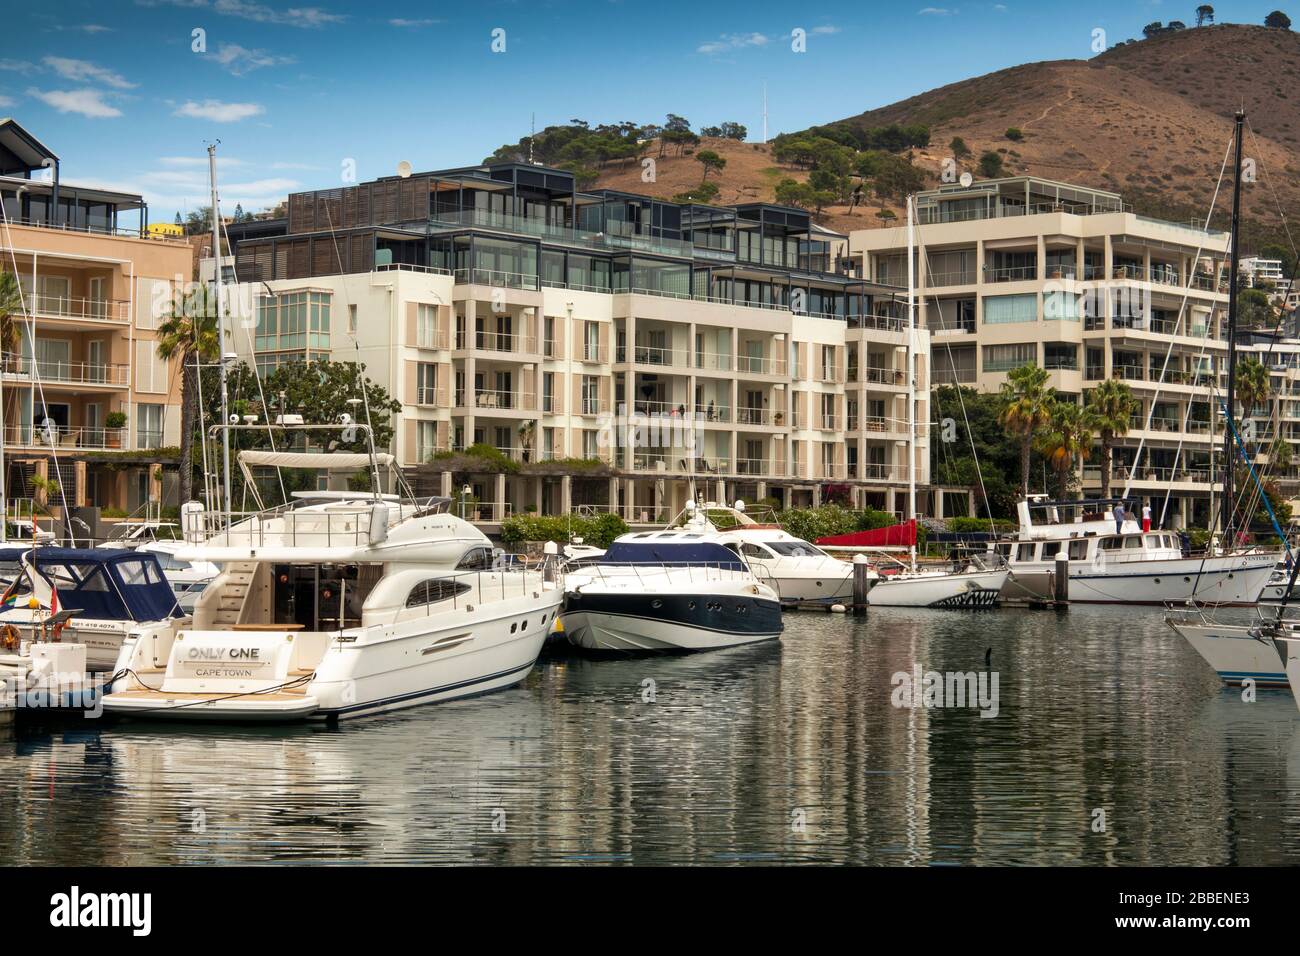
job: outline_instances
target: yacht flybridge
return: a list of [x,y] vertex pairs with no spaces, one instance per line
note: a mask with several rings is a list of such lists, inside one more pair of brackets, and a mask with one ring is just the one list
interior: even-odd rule
[[[182,507],[182,526],[189,545],[176,554],[180,560],[219,563],[221,572],[196,601],[192,623],[173,634],[130,635],[123,646],[115,670],[122,675],[103,704],[111,712],[172,719],[273,720],[349,718],[489,692],[517,684],[529,674],[557,615],[564,591],[538,569],[493,566],[491,543],[479,530],[448,512],[448,499],[416,500],[391,494],[341,491],[299,493],[282,506],[239,515],[208,512],[196,501]],[[378,489],[381,466],[398,478],[391,455],[242,451],[237,458],[248,487],[256,488],[250,468],[369,470]]]
[[1133,504],[1120,499],[1052,501],[1040,494],[1018,504],[1020,528],[1015,538],[998,543],[997,548],[1009,562],[1017,586],[1036,593],[1051,594],[1048,578],[1055,570],[1059,555],[1069,560],[1069,601],[1083,603],[1149,604],[1208,604],[1224,606],[1255,605],[1274,568],[1278,554],[1259,550],[1185,557],[1177,537],[1168,530],[1143,531],[1140,524],[1127,516],[1117,530],[1112,508],[1117,504]]

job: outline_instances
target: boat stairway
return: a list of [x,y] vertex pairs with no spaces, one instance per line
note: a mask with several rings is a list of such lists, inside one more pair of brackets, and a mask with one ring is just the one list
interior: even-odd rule
[[218,583],[218,605],[212,622],[215,629],[231,628],[240,622],[242,612],[258,566],[255,562],[232,562],[225,567]]

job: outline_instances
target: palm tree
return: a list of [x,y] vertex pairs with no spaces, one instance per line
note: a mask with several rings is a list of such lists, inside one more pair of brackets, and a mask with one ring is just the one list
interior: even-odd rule
[[16,355],[21,347],[20,328],[16,319],[21,318],[23,311],[21,290],[17,276],[12,273],[4,272],[0,274],[0,350],[7,356]]
[[1103,453],[1102,474],[1102,497],[1107,499],[1110,495],[1111,464],[1115,439],[1127,434],[1132,416],[1138,412],[1139,404],[1127,383],[1117,379],[1109,379],[1101,382],[1089,395],[1083,414],[1083,420],[1100,438]]
[[1031,363],[1010,371],[1007,380],[1001,387],[1003,407],[998,420],[1011,433],[1019,437],[1021,442],[1021,492],[1023,497],[1028,497],[1030,454],[1037,436],[1051,420],[1052,407],[1055,402],[1053,390],[1046,386],[1048,372]]
[[182,502],[191,500],[193,471],[192,451],[196,420],[199,412],[198,395],[198,363],[215,361],[219,356],[216,295],[205,283],[186,294],[181,301],[172,303],[170,311],[157,329],[157,355],[164,360],[176,358],[182,365],[182,409],[180,459],[180,497]]
[[1052,406],[1049,430],[1039,438],[1038,449],[1057,476],[1059,491],[1062,499],[1068,494],[1069,474],[1081,468],[1083,459],[1093,441],[1093,434],[1085,419],[1083,410],[1072,401],[1058,401]]
[[1235,381],[1235,393],[1240,412],[1239,421],[1252,418],[1255,410],[1265,405],[1270,395],[1270,383],[1268,369],[1256,358],[1250,355],[1237,363]]

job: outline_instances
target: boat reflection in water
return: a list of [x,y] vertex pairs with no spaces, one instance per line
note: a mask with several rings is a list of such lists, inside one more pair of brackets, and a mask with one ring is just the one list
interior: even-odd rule
[[[402,711],[347,725],[232,726],[131,721],[43,735],[34,727],[0,748],[0,859],[6,863],[125,864],[303,862],[442,863],[728,863],[1281,865],[1300,863],[1300,833],[1285,824],[1300,812],[1292,698],[1287,692],[1261,690],[1251,705],[1220,685],[1190,648],[1158,619],[1123,608],[1085,607],[1060,615],[1011,609],[976,616],[921,609],[875,608],[863,619],[813,612],[788,615],[783,640],[691,655],[591,659],[571,651],[546,656],[524,684],[485,697]],[[897,674],[986,672],[1000,676],[998,716],[987,720],[974,708],[896,707],[891,699]],[[1108,830],[1092,833],[1090,812],[1105,808]]]

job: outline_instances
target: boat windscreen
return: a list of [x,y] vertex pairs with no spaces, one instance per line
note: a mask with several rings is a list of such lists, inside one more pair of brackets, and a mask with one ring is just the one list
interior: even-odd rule
[[736,553],[715,542],[690,541],[661,539],[656,541],[634,542],[615,541],[600,560],[600,564],[645,565],[687,565],[715,567],[726,570],[745,570],[746,566]]

